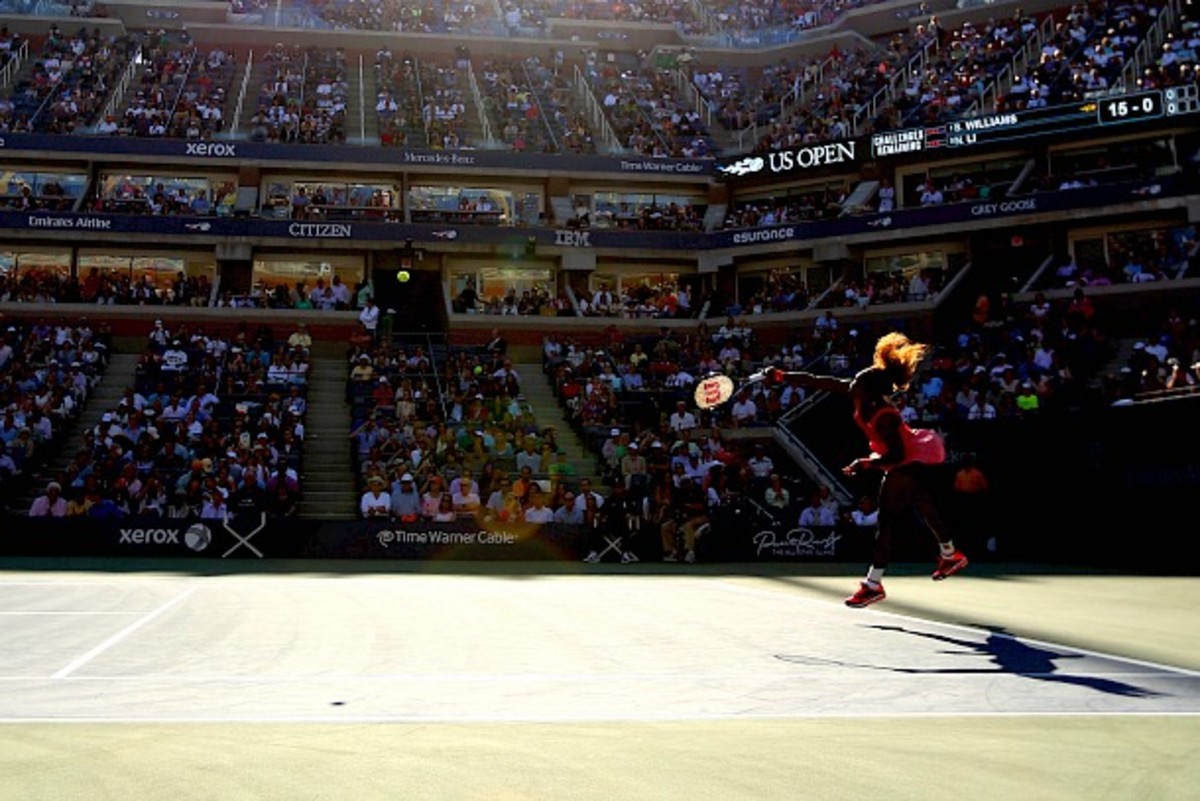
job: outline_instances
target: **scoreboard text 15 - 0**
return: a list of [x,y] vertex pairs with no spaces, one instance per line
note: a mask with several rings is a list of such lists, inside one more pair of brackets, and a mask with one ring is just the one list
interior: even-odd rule
[[928,127],[902,129],[872,134],[871,139],[871,154],[876,158],[946,148],[957,148],[1017,140],[1069,131],[1200,113],[1200,87],[1189,85],[1118,95],[1060,106],[1014,112],[987,114]]

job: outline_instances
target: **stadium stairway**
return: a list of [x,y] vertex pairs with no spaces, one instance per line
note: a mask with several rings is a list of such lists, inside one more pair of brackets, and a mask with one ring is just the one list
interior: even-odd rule
[[525,403],[541,428],[552,426],[556,429],[556,440],[567,454],[567,461],[574,469],[576,478],[585,477],[591,478],[599,491],[603,491],[598,485],[598,455],[588,449],[587,445],[567,423],[551,382],[544,372],[540,363],[519,363],[514,365],[520,377],[522,394]]
[[13,501],[14,511],[27,510],[35,498],[43,492],[47,483],[61,478],[79,450],[83,448],[85,432],[98,426],[103,414],[116,409],[127,388],[134,386],[137,366],[141,357],[140,353],[112,352],[107,368],[84,407],[72,430],[57,453],[49,454],[45,464],[30,475],[26,487],[26,493]]
[[349,439],[351,420],[350,410],[345,401],[346,387],[346,364],[343,356],[323,356],[315,352],[312,358],[308,389],[303,473],[301,483],[300,516],[312,519],[345,520],[354,519],[357,512],[358,495],[355,486]]

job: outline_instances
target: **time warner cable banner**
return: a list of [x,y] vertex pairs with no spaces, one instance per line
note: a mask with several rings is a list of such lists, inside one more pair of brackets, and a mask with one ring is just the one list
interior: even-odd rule
[[344,558],[458,559],[481,560],[579,560],[586,552],[586,533],[581,526],[551,524],[490,527],[467,521],[437,524],[360,521],[333,522],[245,515],[222,520],[145,517],[49,519],[7,516],[0,539],[0,556],[247,559]]
[[[486,525],[473,521],[403,523],[388,521],[320,521],[260,516],[236,516],[226,520],[143,517],[101,518],[33,518],[11,515],[6,518],[0,540],[0,557],[75,557],[131,559],[377,559],[501,561],[507,560],[580,562],[589,549],[588,532],[583,526],[560,524],[508,524]],[[724,536],[711,536],[700,551],[707,562],[824,561],[864,558],[873,538],[857,531],[840,528],[760,528],[752,532],[729,526]],[[639,551],[648,562],[657,561],[658,537],[647,534],[625,540],[622,547]]]

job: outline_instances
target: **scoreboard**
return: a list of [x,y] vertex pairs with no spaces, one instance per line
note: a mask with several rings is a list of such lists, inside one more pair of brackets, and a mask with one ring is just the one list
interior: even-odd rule
[[964,148],[1155,119],[1200,114],[1200,88],[1195,83],[1182,86],[1118,95],[1057,106],[1013,112],[988,114],[946,122],[935,126],[901,129],[873,134],[870,138],[871,156],[877,158],[951,148]]

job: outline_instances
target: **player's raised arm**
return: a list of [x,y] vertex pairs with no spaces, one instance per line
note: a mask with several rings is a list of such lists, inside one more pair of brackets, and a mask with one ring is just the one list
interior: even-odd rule
[[797,370],[785,370],[772,367],[765,370],[765,380],[771,384],[781,384],[786,383],[814,390],[844,393],[849,393],[851,386],[851,380]]

